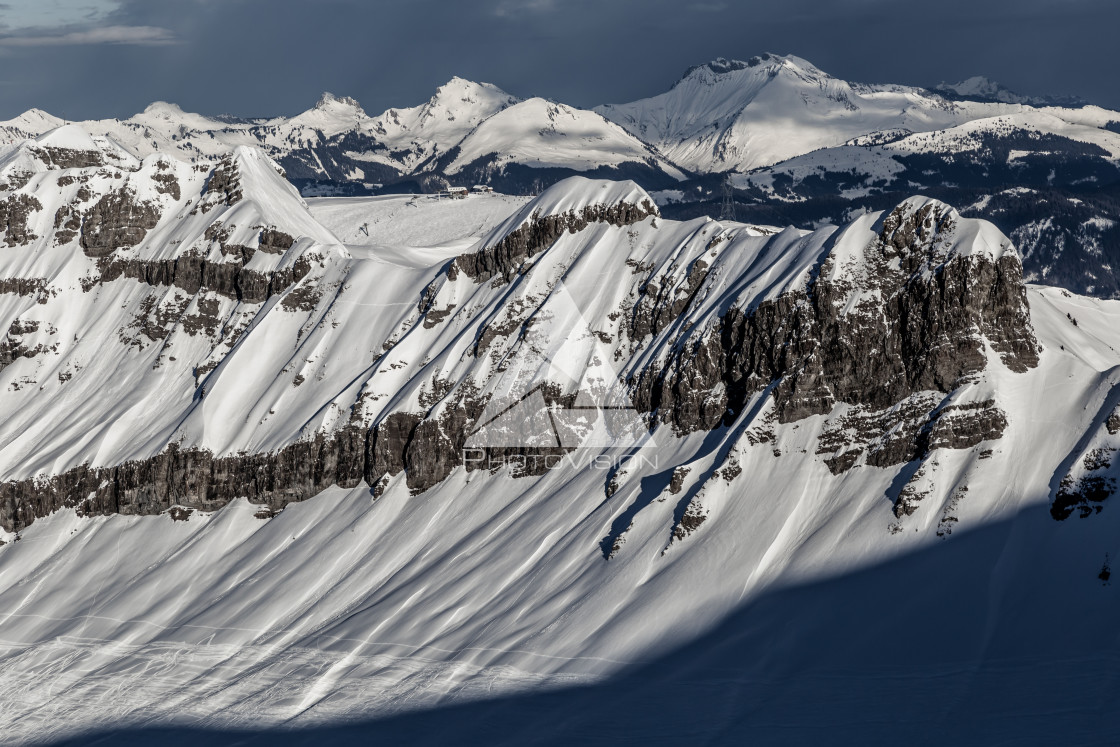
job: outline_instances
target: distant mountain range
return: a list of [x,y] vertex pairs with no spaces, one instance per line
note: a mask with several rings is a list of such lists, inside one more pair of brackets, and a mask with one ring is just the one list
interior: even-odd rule
[[[436,191],[450,185],[488,184],[508,194],[533,194],[569,175],[635,180],[650,192],[668,216],[688,217],[721,211],[724,175],[732,173],[737,217],[762,223],[806,227],[843,222],[859,212],[883,209],[918,191],[960,206],[965,214],[990,219],[1019,244],[1028,277],[1101,297],[1120,297],[1120,218],[1120,113],[1069,100],[1023,97],[982,76],[930,89],[907,86],[852,83],[833,77],[799,57],[764,54],[745,61],[719,59],[691,68],[667,92],[648,99],[586,110],[538,98],[522,100],[490,84],[453,78],[423,104],[370,116],[352,99],[324,94],[314,108],[292,117],[245,119],[188,114],[172,104],[156,103],[131,118],[76,123],[93,137],[109,139],[139,159],[158,151],[189,159],[216,159],[240,144],[258,147],[283,166],[289,179],[306,195]],[[0,125],[0,139],[9,143],[40,136],[64,122],[34,109]]]
[[[422,106],[369,117],[354,100],[328,96],[303,115],[269,120],[200,117],[160,103],[127,120],[66,123],[36,110],[4,124],[0,154],[0,735],[16,744],[436,744],[639,743],[1116,743],[1120,598],[1110,587],[1120,511],[1120,302],[1071,293],[1071,286],[1114,295],[1118,134],[1111,111],[952,99],[923,89],[846,84],[792,56],[700,65],[659,98],[591,112],[455,79]],[[312,192],[439,190],[480,181],[532,194],[307,196]]]
[[1040,107],[1047,106],[1080,107],[1089,105],[1088,101],[1075,96],[1025,96],[1017,93],[998,82],[983,76],[974,76],[957,83],[942,83],[934,87],[935,91],[950,98],[966,100],[1027,104]]

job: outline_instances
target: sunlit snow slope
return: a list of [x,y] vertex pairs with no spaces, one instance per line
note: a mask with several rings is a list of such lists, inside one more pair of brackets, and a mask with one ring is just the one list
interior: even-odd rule
[[[1120,445],[1120,305],[1024,283],[1016,247],[993,226],[924,196],[812,233],[703,219],[667,221],[637,183],[571,177],[528,202],[495,196],[302,201],[267,157],[251,148],[195,165],[162,154],[133,160],[75,128],[18,145],[1,162],[0,413],[0,729],[19,744],[106,731],[138,741],[353,741],[359,733],[425,741],[556,742],[602,737],[717,743],[848,738],[870,743],[933,738],[1085,741],[1114,733],[1117,598],[1101,569],[1117,551],[1112,454]],[[504,402],[540,404],[519,422],[486,414]],[[510,447],[509,435],[544,439]]]

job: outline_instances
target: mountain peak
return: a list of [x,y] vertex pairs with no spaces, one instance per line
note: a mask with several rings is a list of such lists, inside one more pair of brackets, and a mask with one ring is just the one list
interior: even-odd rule
[[459,76],[454,76],[446,83],[437,90],[478,87],[490,85],[488,84],[478,83],[469,79],[463,78]]
[[438,87],[431,101],[434,102],[453,97],[457,97],[463,100],[472,100],[472,96],[479,94],[484,94],[490,97],[516,99],[493,83],[477,82],[454,75],[448,82]]
[[1010,89],[1006,86],[985,76],[973,76],[957,83],[939,83],[933,90],[949,98],[998,103],[1023,104],[1034,106],[1083,106],[1087,102],[1076,97],[1024,96]]
[[16,131],[24,136],[34,136],[48,131],[64,124],[64,120],[54,116],[40,109],[32,108],[15,118],[4,122],[0,122],[0,128],[5,128]]
[[346,96],[337,96],[329,92],[323,92],[314,107],[315,110],[322,111],[336,111],[349,109],[364,116],[365,113],[360,104],[356,99]]
[[728,75],[742,71],[758,70],[773,75],[783,68],[789,68],[819,75],[825,74],[806,60],[792,55],[779,55],[772,53],[763,53],[759,55],[750,57],[746,61],[719,57],[705,63],[689,67],[678,81],[678,85],[685,80],[698,79],[713,83]]
[[142,112],[144,115],[171,117],[184,115],[184,111],[176,104],[163,101],[155,101],[148,105]]
[[935,87],[936,91],[956,97],[1007,103],[1026,103],[1028,99],[1012,91],[1002,84],[984,76],[973,76],[957,83],[951,83],[942,82]]
[[49,131],[35,139],[38,145],[46,147],[80,151],[100,151],[96,143],[88,132],[77,124],[64,124]]

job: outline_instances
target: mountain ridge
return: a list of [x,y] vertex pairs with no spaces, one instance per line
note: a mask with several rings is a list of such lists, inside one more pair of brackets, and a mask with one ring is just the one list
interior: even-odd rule
[[[942,712],[924,717],[926,702],[884,714],[880,692],[940,672],[924,695],[952,705],[981,671],[1067,713],[1087,713],[1083,660],[1099,661],[1113,598],[1099,577],[1118,524],[1109,490],[1115,479],[1120,304],[1024,283],[1018,250],[996,227],[929,197],[910,196],[883,210],[814,231],[664,215],[638,183],[569,177],[527,200],[475,194],[459,201],[407,195],[304,201],[264,152],[246,147],[215,161],[186,162],[164,154],[118,165],[61,163],[42,147],[19,154],[39,165],[1,204],[29,206],[21,219],[0,222],[28,229],[0,254],[6,286],[0,289],[0,522],[1,717],[12,739],[42,741],[193,720],[212,728],[290,728],[396,714],[400,698],[429,711],[458,702],[491,714],[485,699],[582,684],[609,710],[612,679],[680,646],[699,680],[743,666],[760,697],[793,680],[798,723],[815,729],[856,722],[943,724]],[[784,675],[775,679],[763,646],[692,648],[744,625],[762,641],[783,640]],[[487,406],[510,396],[537,405],[473,443]],[[835,711],[805,707],[831,703],[836,688],[804,683],[816,666],[861,677]],[[398,212],[443,234],[423,248],[398,242]],[[739,709],[689,728],[714,739],[736,727]],[[566,440],[510,442],[548,421]],[[1054,636],[1068,616],[1087,619],[1092,635]],[[683,693],[652,686],[641,693],[668,709]],[[754,605],[794,597],[766,626]],[[823,611],[857,600],[841,631]],[[66,676],[71,698],[55,698],[58,676]],[[900,629],[919,639],[884,646]],[[618,392],[634,405],[618,417]],[[1010,696],[999,713],[1020,714]]]

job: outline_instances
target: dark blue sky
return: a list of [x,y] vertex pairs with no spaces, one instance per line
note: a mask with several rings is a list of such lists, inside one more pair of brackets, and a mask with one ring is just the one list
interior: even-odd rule
[[70,119],[132,115],[153,100],[169,100],[193,111],[258,116],[295,113],[311,106],[323,90],[356,97],[370,113],[420,103],[452,75],[491,82],[519,96],[541,95],[580,106],[631,100],[666,90],[688,66],[722,56],[742,59],[765,51],[802,56],[834,75],[855,81],[929,85],[982,73],[1024,94],[1074,95],[1120,109],[1120,86],[1116,82],[1120,4],[1115,0],[929,0],[768,0],[764,3],[717,0],[0,0],[0,120],[35,106]]

